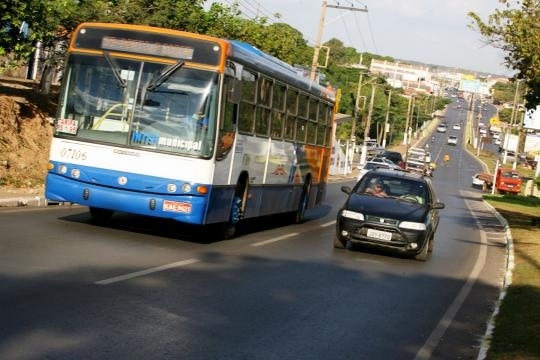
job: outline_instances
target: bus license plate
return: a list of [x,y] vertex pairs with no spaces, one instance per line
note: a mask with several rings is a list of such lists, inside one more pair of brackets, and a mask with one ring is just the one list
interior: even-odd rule
[[162,208],[164,212],[165,211],[183,213],[191,213],[192,211],[192,204],[187,202],[179,202],[167,200],[164,200]]
[[392,233],[390,232],[381,231],[373,229],[368,229],[367,232],[367,236],[373,238],[380,240],[389,241],[391,241],[392,235]]

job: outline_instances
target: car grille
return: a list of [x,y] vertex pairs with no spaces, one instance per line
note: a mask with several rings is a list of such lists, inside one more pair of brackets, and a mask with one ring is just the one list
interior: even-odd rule
[[366,222],[381,224],[393,226],[397,226],[398,225],[398,221],[397,220],[380,217],[379,216],[367,215],[366,218]]
[[[376,243],[381,245],[403,247],[407,242],[407,240],[402,232],[398,231],[398,220],[370,215],[366,215],[366,221],[360,226],[354,226],[350,228],[350,240],[354,242],[358,241],[365,243]],[[390,241],[388,241],[367,237],[368,229],[372,229],[389,233],[392,233],[392,237]]]

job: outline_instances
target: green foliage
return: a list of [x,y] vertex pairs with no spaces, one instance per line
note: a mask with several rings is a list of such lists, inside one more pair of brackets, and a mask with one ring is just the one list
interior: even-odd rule
[[[216,1],[207,10],[203,7],[205,0],[11,0],[0,5],[0,24],[5,30],[0,33],[0,55],[9,53],[14,62],[26,60],[33,51],[36,42],[40,41],[48,57],[40,62],[45,64],[42,81],[52,75],[51,69],[60,68],[69,39],[69,35],[80,22],[113,22],[131,24],[140,24],[181,30],[244,41],[290,64],[310,69],[314,51],[307,43],[301,32],[284,23],[269,23],[265,16],[247,20],[241,13],[238,3],[234,2],[229,5]],[[401,90],[393,89],[389,108],[387,108],[390,86],[382,79],[374,79],[364,75],[359,95],[362,100],[357,104],[358,85],[361,71],[368,67],[372,59],[394,61],[393,58],[367,53],[359,54],[353,47],[346,47],[339,39],[331,39],[323,45],[330,47],[329,63],[326,68],[320,68],[327,82],[341,91],[340,112],[353,115],[358,105],[356,136],[362,139],[371,96],[371,83],[376,83],[371,119],[370,136],[380,138],[387,113],[394,137],[400,137],[404,131],[408,100],[400,96]],[[445,106],[439,99],[432,97],[430,101],[418,99],[414,117],[416,124],[430,118],[430,113]],[[352,125],[350,121],[339,126],[337,130],[338,137],[345,139],[350,138]],[[25,39],[18,32],[24,21],[32,31]],[[321,50],[319,63],[324,65],[326,52]],[[365,68],[360,70],[358,66],[360,60]]]
[[498,117],[501,122],[508,124],[510,124],[511,120],[511,117],[512,109],[504,108],[498,112]]
[[536,176],[538,177],[535,177],[533,181],[535,185],[539,188],[540,188],[540,176]]
[[[497,101],[501,103],[513,103],[515,95],[516,89],[516,82],[502,83],[504,82],[496,82],[491,88],[491,93],[494,101]],[[521,88],[518,88],[518,99],[523,99],[525,92],[522,86]]]
[[540,0],[498,0],[504,7],[503,11],[498,9],[488,18],[487,24],[478,15],[472,12],[468,14],[472,21],[471,27],[476,28],[485,38],[487,43],[501,49],[506,53],[505,62],[509,68],[517,71],[516,78],[523,79],[529,90],[525,96],[527,108],[533,109],[540,104],[540,58],[539,54],[540,44],[540,25],[538,21],[540,12]]
[[513,204],[521,205],[531,207],[540,207],[540,198],[532,196],[523,196],[512,194],[496,195],[484,194],[483,197],[485,199],[493,202],[497,202]]

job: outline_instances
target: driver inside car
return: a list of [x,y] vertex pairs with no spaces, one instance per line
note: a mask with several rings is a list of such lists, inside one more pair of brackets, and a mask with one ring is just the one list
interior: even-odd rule
[[379,197],[388,197],[388,193],[384,190],[384,186],[382,182],[380,181],[375,181],[374,183],[365,189],[365,193],[368,194]]

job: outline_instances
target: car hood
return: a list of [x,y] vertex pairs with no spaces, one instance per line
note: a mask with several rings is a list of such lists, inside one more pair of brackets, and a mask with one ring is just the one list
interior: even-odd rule
[[424,222],[429,211],[428,207],[424,205],[409,202],[395,198],[382,198],[369,195],[351,194],[344,207],[346,209],[364,214],[365,215],[371,215],[403,221],[403,220],[415,222]]

